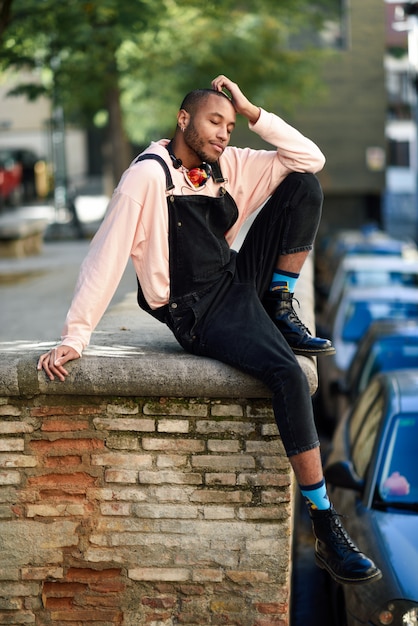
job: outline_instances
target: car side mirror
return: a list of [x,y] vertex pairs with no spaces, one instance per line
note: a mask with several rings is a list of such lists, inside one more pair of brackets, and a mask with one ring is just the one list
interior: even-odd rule
[[326,481],[334,486],[344,488],[351,489],[362,493],[364,489],[364,480],[359,477],[350,461],[339,461],[332,464],[325,469],[324,474]]

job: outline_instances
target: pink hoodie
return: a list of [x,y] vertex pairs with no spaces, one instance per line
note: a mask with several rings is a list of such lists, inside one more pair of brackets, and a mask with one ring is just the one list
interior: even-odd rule
[[[165,175],[162,166],[154,161],[147,160],[132,164],[124,173],[111,199],[104,220],[92,241],[88,254],[82,264],[71,304],[62,333],[62,344],[73,347],[80,355],[89,342],[91,336],[114,295],[130,257],[147,301],[152,308],[157,308],[167,303],[169,298],[169,266],[167,194],[165,190]],[[248,127],[278,150],[256,150],[227,146],[219,161],[226,182],[222,184],[235,200],[239,211],[238,220],[225,236],[230,246],[247,217],[262,205],[288,173],[293,171],[314,173],[321,170],[326,160],[318,147],[298,131],[274,114],[262,110],[258,121]],[[175,169],[165,147],[169,140],[163,139],[150,145],[144,152],[160,155],[169,166],[175,188],[170,193],[178,195],[195,193],[210,196],[218,196],[220,186],[210,179],[205,187],[196,190],[185,178],[181,169]]]

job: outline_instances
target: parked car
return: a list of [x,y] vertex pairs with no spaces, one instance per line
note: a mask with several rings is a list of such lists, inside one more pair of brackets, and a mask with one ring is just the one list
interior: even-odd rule
[[352,538],[367,555],[371,557],[382,571],[382,579],[367,585],[356,586],[331,584],[332,598],[338,626],[386,626],[417,626],[418,620],[418,369],[382,373],[376,376],[361,395],[351,411],[340,423],[333,437],[331,453],[324,469],[330,497],[339,513],[344,516],[344,524]]
[[327,299],[326,308],[330,309],[340,298],[343,291],[347,288],[356,286],[369,287],[388,287],[392,285],[418,286],[418,253],[402,255],[348,255],[343,258],[337,268]]
[[0,148],[0,201],[3,205],[8,204],[14,206],[18,205],[23,200],[33,200],[36,196],[36,179],[35,168],[40,158],[33,151],[25,148]]
[[404,369],[418,368],[418,318],[414,320],[390,320],[373,322],[364,336],[360,341],[356,352],[345,377],[338,383],[336,391],[339,395],[341,401],[339,406],[338,415],[342,415],[347,407],[353,403],[375,375],[380,372]]
[[36,197],[35,168],[40,159],[34,151],[24,148],[12,148],[10,151],[22,167],[22,175],[23,195],[25,200],[30,200]]
[[0,149],[0,208],[4,206],[7,203],[14,205],[18,204],[22,197],[23,192],[22,183],[22,174],[23,170],[22,165],[16,158],[10,150]]
[[315,269],[316,273],[316,286],[318,298],[322,302],[327,298],[331,284],[334,278],[336,269],[343,258],[354,255],[359,256],[373,255],[381,258],[387,256],[399,256],[405,258],[409,255],[415,256],[417,252],[417,245],[412,239],[407,241],[391,237],[387,232],[372,227],[366,227],[360,230],[340,230],[331,235],[325,243],[318,242],[316,249]]
[[318,359],[319,390],[317,395],[320,415],[325,421],[336,421],[337,411],[335,393],[335,386],[347,371],[357,349],[360,340],[365,334],[372,323],[379,320],[405,320],[418,318],[418,288],[396,286],[388,288],[377,288],[355,287],[348,289],[342,294],[340,302],[335,306],[329,321],[330,326],[325,331],[324,335],[331,338],[336,349],[336,353],[324,359]]

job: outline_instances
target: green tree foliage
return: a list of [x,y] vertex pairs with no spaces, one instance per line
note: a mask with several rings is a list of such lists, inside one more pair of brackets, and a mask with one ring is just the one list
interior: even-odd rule
[[296,101],[312,97],[318,87],[317,61],[321,54],[317,47],[294,45],[296,41],[310,41],[310,35],[316,32],[336,2],[329,0],[313,3],[308,0],[226,0],[199,2],[191,0],[27,0],[0,0],[0,70],[30,67],[38,70],[41,82],[19,86],[13,93],[24,93],[31,99],[42,93],[59,98],[69,121],[88,126],[99,119],[107,120],[113,151],[118,153],[119,169],[125,166],[128,154],[123,158],[124,133],[133,141],[140,144],[169,132],[179,103],[186,92],[197,86],[209,86],[211,79],[219,73],[228,74],[258,104],[287,112]]

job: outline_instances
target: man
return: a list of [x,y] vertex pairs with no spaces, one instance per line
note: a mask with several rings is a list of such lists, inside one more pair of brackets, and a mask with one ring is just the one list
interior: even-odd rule
[[[173,139],[153,143],[129,166],[116,189],[105,217],[82,266],[60,345],[39,358],[38,369],[44,369],[50,379],[66,380],[65,363],[80,356],[116,289],[130,255],[138,276],[138,305],[169,326],[182,347],[195,354],[215,358],[260,378],[272,391],[274,412],[285,449],[310,511],[316,542],[315,553],[318,564],[341,583],[361,583],[378,579],[382,573],[349,539],[327,497],[308,384],[294,354],[325,355],[335,352],[329,340],[313,337],[296,315],[292,303],[294,286],[315,239],[322,205],[322,192],[314,173],[323,167],[324,157],[316,145],[280,118],[253,105],[230,79],[222,75],[212,80],[212,89],[196,90],[186,96],[177,117],[177,127]],[[251,129],[277,149],[269,151],[227,147],[238,114],[245,116]],[[238,254],[229,248],[246,218],[265,203],[250,229]]]

